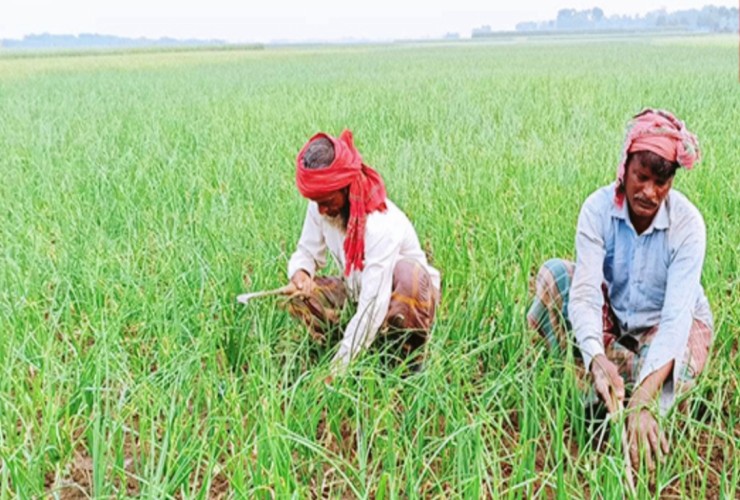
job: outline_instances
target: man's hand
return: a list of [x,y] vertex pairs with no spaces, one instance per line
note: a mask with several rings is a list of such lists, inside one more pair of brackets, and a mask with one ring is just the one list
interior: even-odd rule
[[642,447],[645,451],[646,462],[650,471],[654,470],[654,458],[663,463],[665,459],[665,455],[669,453],[669,446],[668,442],[650,411],[644,408],[635,408],[629,415],[627,421],[628,436],[631,460],[635,468],[639,462],[639,451]]
[[313,291],[314,282],[310,275],[304,270],[299,270],[291,277],[291,283],[296,287],[296,293],[300,294],[304,296],[310,296]]
[[651,471],[654,467],[654,457],[663,462],[664,456],[669,450],[668,442],[659,428],[656,420],[646,407],[651,404],[665,382],[671,375],[674,363],[670,361],[657,370],[648,375],[634,391],[630,398],[629,409],[629,414],[627,422],[630,452],[633,464],[638,464],[640,448],[645,448],[647,464]]
[[618,401],[624,401],[625,395],[624,383],[615,364],[610,361],[605,355],[599,354],[592,359],[590,370],[592,377],[594,388],[597,394],[605,404],[610,414],[615,414],[618,410]]

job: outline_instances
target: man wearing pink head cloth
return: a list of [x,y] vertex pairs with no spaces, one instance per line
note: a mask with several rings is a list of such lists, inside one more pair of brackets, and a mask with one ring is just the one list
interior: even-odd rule
[[639,449],[644,449],[648,467],[668,452],[668,445],[650,409],[655,405],[665,414],[677,397],[692,387],[705,365],[713,334],[712,315],[700,281],[706,245],[705,225],[701,214],[685,196],[671,187],[677,168],[692,169],[700,158],[696,137],[685,128],[684,123],[666,111],[647,109],[634,117],[628,127],[616,182],[593,193],[582,206],[576,230],[576,263],[552,258],[538,272],[535,300],[528,314],[528,324],[545,338],[552,350],[559,351],[573,345],[567,331],[572,330],[585,370],[591,374],[593,394],[603,401],[610,413],[617,411],[618,404],[629,393],[628,432],[633,463],[637,463]]
[[[440,294],[440,273],[429,265],[412,224],[403,212],[386,197],[385,185],[380,175],[364,163],[354,144],[351,132],[346,129],[338,139],[320,132],[311,138],[298,154],[296,168],[296,184],[302,195],[309,200],[302,232],[297,247],[288,264],[288,277],[300,296],[290,300],[289,311],[303,321],[316,339],[322,340],[339,326],[346,302],[356,302],[356,311],[347,325],[332,364],[333,373],[341,372],[357,354],[372,343],[380,330],[401,349],[400,355],[407,357],[412,351],[416,357],[430,330]],[[327,249],[343,273],[342,277],[318,277],[315,272],[326,265]]]

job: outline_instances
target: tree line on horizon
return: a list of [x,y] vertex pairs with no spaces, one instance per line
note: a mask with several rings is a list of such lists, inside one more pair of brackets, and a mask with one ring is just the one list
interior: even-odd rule
[[[713,33],[736,33],[739,29],[738,8],[708,5],[700,9],[691,9],[669,12],[664,8],[649,12],[644,15],[616,15],[606,16],[602,8],[596,7],[591,9],[579,10],[567,8],[559,10],[556,19],[541,22],[527,21],[518,23],[515,28],[517,32],[578,31],[663,31],[676,30]],[[472,37],[490,36],[495,33],[490,26],[483,26],[473,30]]]
[[226,41],[215,39],[208,40],[188,39],[181,40],[167,37],[155,39],[143,38],[129,38],[110,35],[90,34],[71,35],[67,34],[60,35],[44,33],[27,35],[20,39],[0,39],[0,48],[9,49],[63,49],[94,48],[137,48],[160,47],[179,47],[225,45]]

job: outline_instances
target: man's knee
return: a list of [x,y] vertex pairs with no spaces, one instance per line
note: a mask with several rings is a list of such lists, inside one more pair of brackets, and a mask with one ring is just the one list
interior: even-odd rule
[[554,258],[545,262],[541,267],[538,272],[535,284],[535,303],[539,302],[548,308],[555,307],[560,308],[568,295],[574,270],[574,264],[570,261]]
[[696,381],[706,367],[710,348],[713,340],[714,335],[713,328],[700,320],[694,319],[692,324],[686,349],[681,367],[676,378],[678,383],[677,392],[680,393],[688,392],[696,385]]
[[341,312],[347,298],[346,289],[341,278],[331,277],[318,277],[314,279],[312,292],[307,296],[294,296],[287,302],[287,310],[293,317],[301,321],[312,330],[323,331],[330,327],[339,323]]
[[395,265],[393,279],[393,290],[386,319],[387,326],[399,329],[429,330],[433,320],[438,297],[430,276],[425,267],[417,261],[404,258]]
[[415,284],[430,279],[428,274],[423,265],[417,261],[405,258],[398,261],[394,267],[393,276],[393,286],[394,290],[401,289],[411,292]]
[[565,284],[569,286],[574,270],[574,263],[567,260],[557,258],[553,258],[546,261],[539,269],[537,277],[537,283],[550,284],[555,286]]
[[569,329],[564,308],[574,268],[574,263],[562,259],[554,258],[547,261],[542,265],[537,274],[533,302],[527,314],[527,321],[530,328],[538,332],[548,343],[551,348],[555,349],[566,346],[567,340],[567,334],[565,330]]

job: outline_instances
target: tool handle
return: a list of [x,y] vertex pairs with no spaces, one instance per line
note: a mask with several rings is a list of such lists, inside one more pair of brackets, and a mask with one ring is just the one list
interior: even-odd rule
[[250,293],[242,294],[237,297],[237,301],[241,303],[245,304],[253,299],[265,297],[270,296],[285,295],[289,295],[295,291],[295,287],[292,283],[276,289]]

